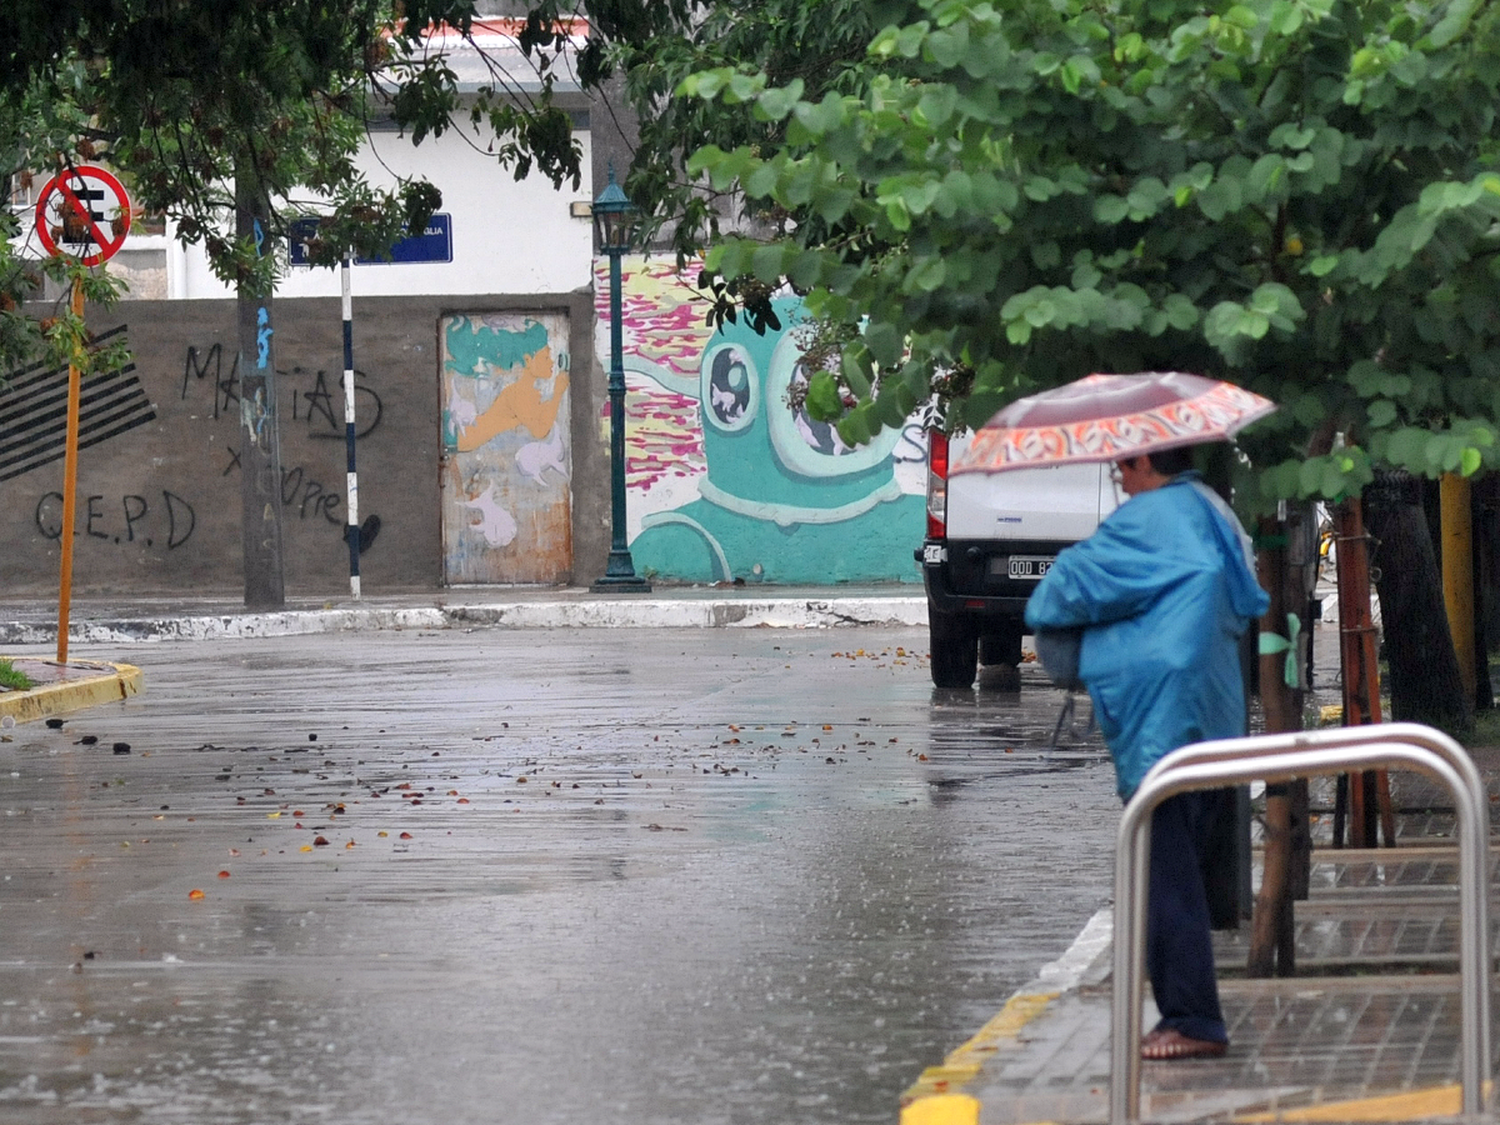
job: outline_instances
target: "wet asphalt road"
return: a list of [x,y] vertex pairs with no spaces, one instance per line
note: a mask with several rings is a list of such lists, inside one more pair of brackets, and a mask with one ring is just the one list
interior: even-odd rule
[[100,1122],[380,1125],[893,1122],[900,1090],[976,1030],[1108,900],[1118,802],[1098,737],[1046,750],[1061,698],[1029,670],[1023,694],[933,691],[921,631],[756,629],[413,632],[138,646],[71,655],[134,662],[146,671],[145,696],[73,717],[60,731],[27,724],[0,746],[3,869],[0,908],[0,1121],[43,1125]]

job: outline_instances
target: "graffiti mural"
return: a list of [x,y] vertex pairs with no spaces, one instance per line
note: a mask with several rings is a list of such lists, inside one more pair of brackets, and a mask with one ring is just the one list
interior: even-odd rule
[[[0,481],[16,477],[65,457],[69,367],[49,367],[36,363],[7,375],[0,388]],[[156,419],[156,412],[141,384],[133,361],[116,371],[90,377],[82,387],[79,411],[79,448],[84,450]],[[124,336],[127,327],[123,325],[98,335],[99,344]]]
[[[706,305],[691,285],[696,265],[678,274],[668,260],[625,259],[621,322],[628,390],[626,435],[631,551],[637,572],[662,579],[822,584],[843,581],[919,581],[911,553],[923,536],[924,504],[920,467],[924,447],[909,431],[886,430],[866,446],[847,447],[832,428],[787,405],[788,390],[806,379],[796,327],[804,319],[800,300],[789,296],[774,303],[784,329],[761,336],[740,324],[716,332],[705,325]],[[608,263],[600,262],[596,278],[600,366],[609,367]]]
[[447,316],[442,319],[443,547],[447,583],[547,583],[560,581],[571,566],[571,465],[567,434],[569,385],[566,316],[505,314]]

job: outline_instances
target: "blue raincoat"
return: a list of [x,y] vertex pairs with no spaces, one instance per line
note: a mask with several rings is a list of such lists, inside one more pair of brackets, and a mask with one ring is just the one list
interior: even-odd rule
[[1195,472],[1184,472],[1157,489],[1135,495],[1108,517],[1090,538],[1063,550],[1028,602],[1026,621],[1032,629],[1086,626],[1078,668],[1115,763],[1119,795],[1128,800],[1152,765],[1173,749],[1201,740],[1240,736],[1245,733],[1245,700],[1238,642],[1251,620],[1266,611],[1269,599],[1256,583],[1249,540],[1232,512]]

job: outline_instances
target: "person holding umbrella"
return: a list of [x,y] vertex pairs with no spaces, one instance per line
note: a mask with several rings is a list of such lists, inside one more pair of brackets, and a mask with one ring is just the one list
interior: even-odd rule
[[[1192,468],[1191,445],[1227,438],[1275,405],[1229,384],[1178,373],[1093,377],[1007,406],[975,438],[989,434],[989,466],[982,452],[954,471],[998,471],[1013,464],[1071,460],[1113,461],[1117,483],[1128,499],[1088,539],[1063,550],[1029,599],[1025,621],[1034,630],[1082,630],[1078,669],[1115,764],[1118,794],[1127,801],[1153,764],[1174,749],[1197,741],[1244,735],[1247,719],[1238,640],[1270,602],[1256,582],[1250,540],[1229,507]],[[1221,1056],[1229,1046],[1213,964],[1210,915],[1201,859],[1217,818],[1227,814],[1227,795],[1221,791],[1181,793],[1158,806],[1152,820],[1147,921],[1147,969],[1161,1020],[1142,1042],[1142,1057],[1157,1060]]]

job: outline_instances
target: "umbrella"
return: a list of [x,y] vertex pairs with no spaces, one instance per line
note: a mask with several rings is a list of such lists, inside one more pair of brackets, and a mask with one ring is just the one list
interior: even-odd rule
[[1225,381],[1177,372],[1154,372],[1138,374],[1093,374],[1063,386],[1019,399],[1002,409],[975,433],[974,439],[951,468],[953,474],[992,472],[1065,463],[1113,461],[1170,448],[1229,439],[1246,425],[1276,410],[1276,403]]

